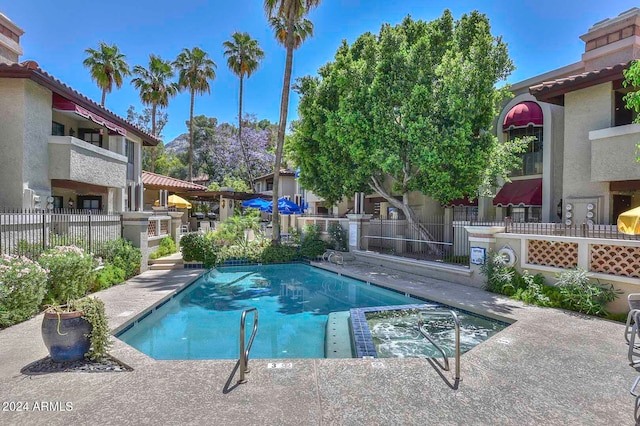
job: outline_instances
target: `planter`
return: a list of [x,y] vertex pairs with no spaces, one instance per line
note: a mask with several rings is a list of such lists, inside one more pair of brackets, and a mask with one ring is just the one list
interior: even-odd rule
[[72,312],[45,312],[42,327],[42,337],[52,359],[57,362],[72,361],[82,360],[90,347],[90,341],[87,336],[92,330],[92,325],[83,317],[81,311],[76,311]]

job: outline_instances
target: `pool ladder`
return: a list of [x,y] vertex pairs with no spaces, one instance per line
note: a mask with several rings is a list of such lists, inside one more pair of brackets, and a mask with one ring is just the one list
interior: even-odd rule
[[450,371],[449,360],[445,352],[423,328],[424,324],[422,314],[433,315],[451,314],[453,317],[455,325],[455,370],[454,379],[457,383],[461,380],[460,375],[460,358],[461,354],[460,343],[460,322],[457,315],[454,311],[451,310],[447,311],[418,311],[418,330],[430,343],[436,347],[443,356],[444,362],[444,366],[440,367],[445,371]]
[[[244,375],[250,371],[248,366],[249,358],[249,354],[258,329],[258,311],[256,307],[243,310],[240,323],[240,339],[239,343],[240,351],[239,367],[240,371],[240,377],[237,383],[242,384],[248,382]],[[245,338],[246,318],[247,314],[254,311],[253,330],[245,350]]]

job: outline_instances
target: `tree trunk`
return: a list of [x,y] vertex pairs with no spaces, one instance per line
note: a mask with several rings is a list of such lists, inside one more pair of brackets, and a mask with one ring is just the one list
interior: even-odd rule
[[[152,134],[155,138],[156,136],[156,108],[157,108],[156,104],[152,104]],[[155,171],[156,149],[156,146],[152,146],[151,161],[151,172],[154,173]]]
[[103,89],[102,92],[101,102],[101,106],[104,107],[106,98],[106,89]]
[[238,132],[238,138],[240,147],[243,155],[249,181],[250,187],[254,191],[254,180],[252,174],[249,160],[248,156],[247,151],[243,143],[242,136],[242,116],[243,94],[243,77],[241,74],[240,79],[239,97]]
[[193,119],[194,103],[195,93],[193,89],[189,92],[191,92],[190,109],[189,132],[189,181],[193,183]]
[[295,16],[293,8],[291,8],[287,20],[286,55],[285,69],[280,110],[280,120],[278,130],[275,158],[273,184],[272,233],[272,243],[276,245],[280,243],[280,228],[278,204],[280,170],[282,159],[282,154],[287,121],[291,76],[292,70],[294,31],[294,26]]
[[[418,232],[423,240],[430,242],[435,242],[435,239],[424,225],[420,224],[418,219],[414,211],[409,205],[409,196],[407,192],[403,192],[403,201],[401,202],[384,189],[382,184],[376,178],[372,177],[371,179],[370,188],[379,194],[395,207],[402,210],[408,221],[410,227]],[[427,247],[430,252],[438,256],[442,254],[442,249],[436,244],[427,244]]]

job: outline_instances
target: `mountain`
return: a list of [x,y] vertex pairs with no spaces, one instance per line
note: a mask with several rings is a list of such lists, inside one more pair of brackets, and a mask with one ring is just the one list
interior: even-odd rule
[[165,144],[165,151],[171,151],[175,153],[182,153],[188,151],[189,147],[189,134],[185,133],[180,135],[169,142]]

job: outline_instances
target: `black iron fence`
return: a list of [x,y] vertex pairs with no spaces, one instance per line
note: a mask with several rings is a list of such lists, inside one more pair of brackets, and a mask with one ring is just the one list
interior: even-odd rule
[[445,216],[441,215],[422,220],[416,223],[403,219],[392,220],[384,219],[373,219],[363,226],[362,233],[361,248],[379,253],[421,260],[425,260],[469,266],[469,237],[464,227],[473,223],[469,221],[446,221]]
[[60,245],[75,245],[89,252],[96,252],[103,243],[122,237],[122,219],[120,213],[104,213],[87,210],[0,210],[0,253],[34,256],[49,248]]
[[640,240],[640,235],[630,235],[619,232],[616,225],[601,225],[597,224],[591,225],[586,224],[576,225],[565,225],[561,223],[519,223],[507,221],[505,221],[506,232],[510,233],[521,234],[549,235],[560,236],[610,239],[633,240]]

